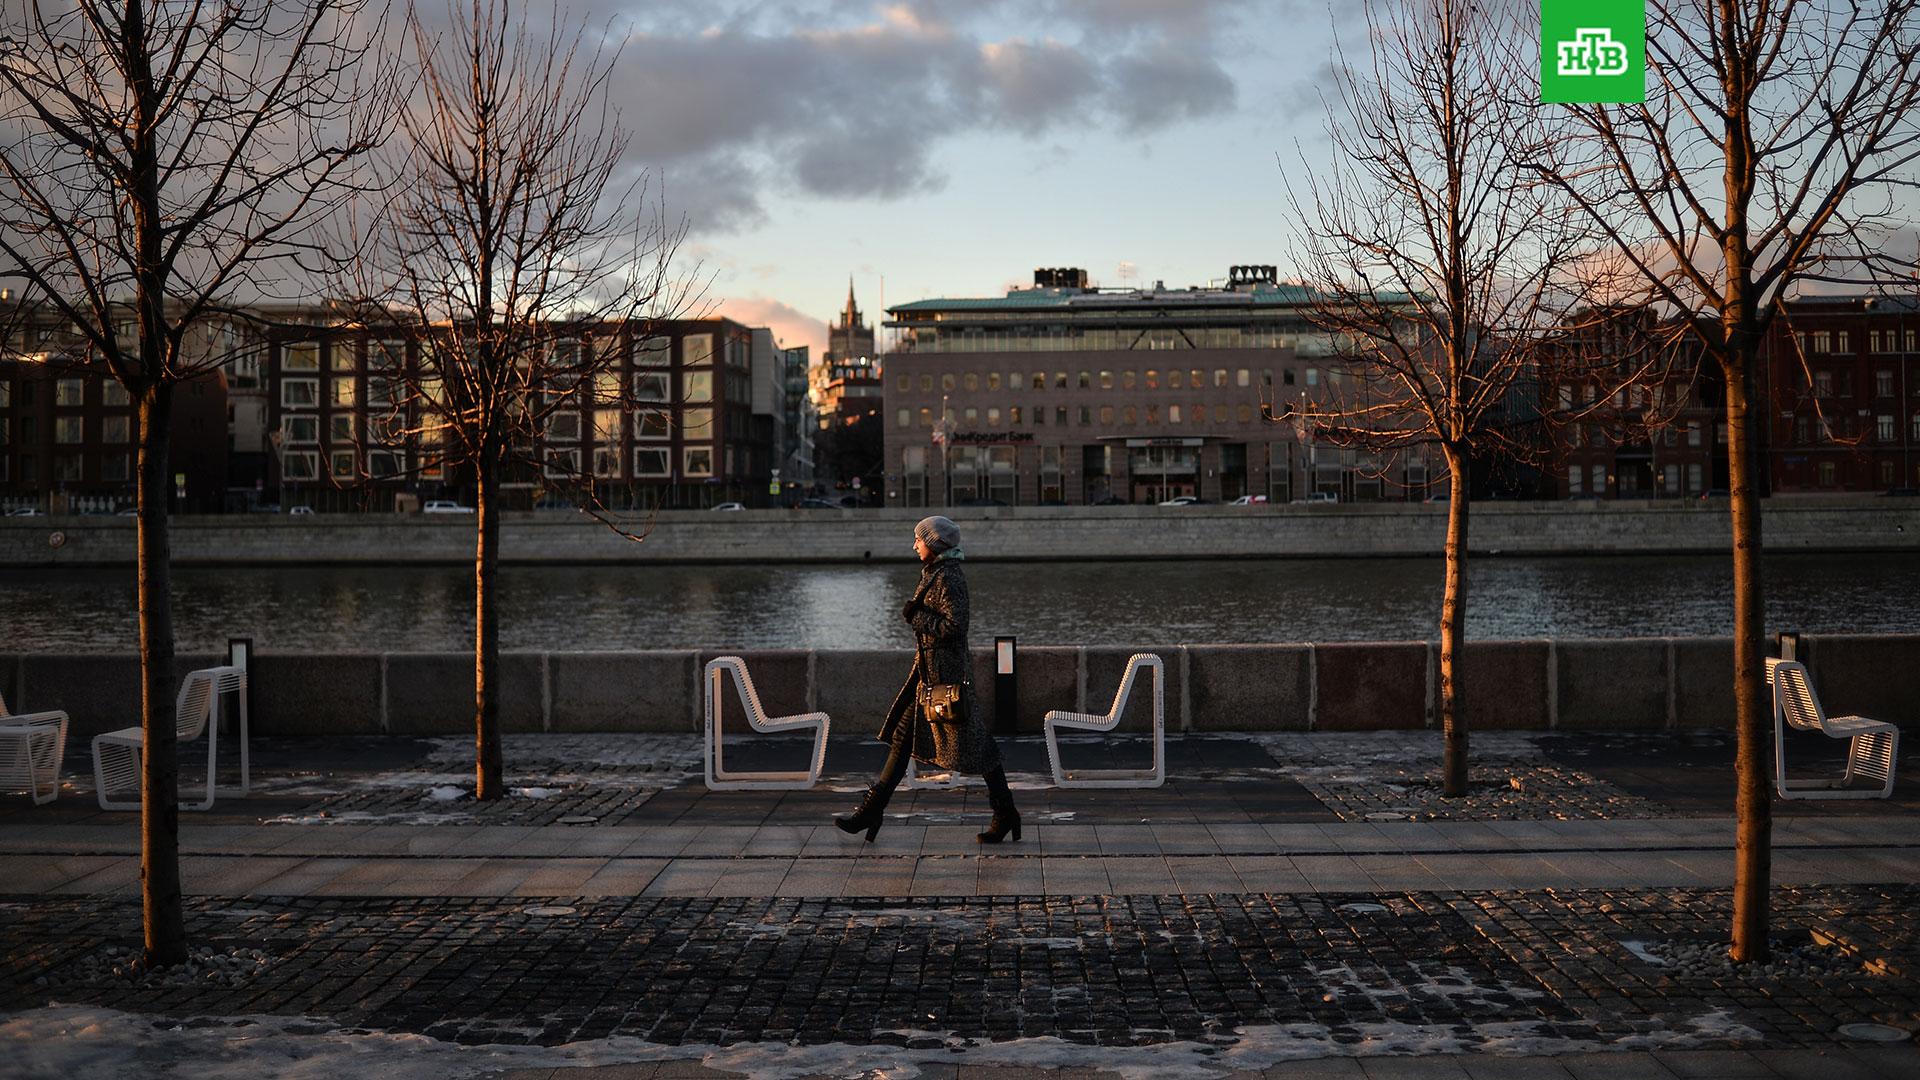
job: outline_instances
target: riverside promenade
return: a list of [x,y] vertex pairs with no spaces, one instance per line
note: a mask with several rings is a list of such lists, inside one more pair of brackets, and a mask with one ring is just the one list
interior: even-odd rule
[[[812,792],[708,792],[700,780],[700,741],[689,735],[510,735],[505,746],[511,797],[482,807],[468,799],[470,743],[457,737],[256,738],[253,794],[181,816],[192,965],[145,974],[129,962],[139,934],[137,816],[98,810],[82,744],[69,748],[68,784],[55,804],[0,803],[0,1033],[9,1049],[0,1076],[347,1076],[613,1080],[655,1076],[1120,1077],[1887,1077],[1920,1076],[1919,792],[1910,751],[1892,800],[1776,805],[1772,965],[1737,969],[1724,961],[1732,872],[1731,737],[1725,733],[1492,733],[1476,737],[1472,793],[1441,800],[1431,780],[1439,740],[1428,732],[1189,735],[1168,739],[1168,784],[1151,791],[1053,789],[1039,739],[1009,740],[1006,757],[1025,821],[1022,842],[983,849],[972,837],[987,815],[982,787],[901,791],[872,846],[832,829],[880,758],[870,740],[835,740],[827,780]],[[1068,743],[1080,767],[1137,763],[1146,743],[1121,737]],[[730,768],[790,766],[798,744],[764,739],[728,748]],[[1796,745],[1811,768],[1839,764],[1828,746]]]

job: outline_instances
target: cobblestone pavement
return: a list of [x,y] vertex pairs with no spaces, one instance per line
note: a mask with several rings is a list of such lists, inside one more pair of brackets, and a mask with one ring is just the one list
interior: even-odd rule
[[1915,910],[1920,885],[1779,890],[1775,926],[1784,944],[1826,942],[1794,971],[1742,971],[1720,962],[1679,966],[1677,945],[1717,941],[1731,917],[1725,890],[1195,895],[1026,899],[882,898],[869,901],[744,898],[550,899],[539,901],[312,898],[189,901],[189,933],[198,944],[245,957],[238,970],[191,981],[114,973],[102,958],[138,935],[138,905],[112,897],[33,898],[5,902],[0,1010],[28,1009],[57,1002],[181,1016],[297,1015],[469,1044],[557,1044],[627,1035],[655,1044],[840,1043],[929,1048],[1042,1036],[1096,1047],[1178,1042],[1231,1046],[1237,1029],[1264,1027],[1321,1033],[1337,1047],[1410,1030],[1449,1033],[1457,1049],[1527,1038],[1603,1046],[1828,1045],[1843,1024],[1870,1020],[1913,1028],[1920,1019]]

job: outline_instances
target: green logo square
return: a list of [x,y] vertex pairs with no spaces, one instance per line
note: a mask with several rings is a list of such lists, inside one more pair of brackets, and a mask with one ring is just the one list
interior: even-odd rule
[[1546,103],[1624,103],[1645,101],[1646,0],[1541,0],[1541,102]]

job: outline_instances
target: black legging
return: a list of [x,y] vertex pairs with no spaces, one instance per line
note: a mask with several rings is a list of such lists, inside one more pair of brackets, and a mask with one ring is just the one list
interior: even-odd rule
[[[888,757],[875,781],[875,791],[888,799],[903,779],[912,760],[912,744],[914,725],[910,718],[904,718],[895,728]],[[997,810],[1003,808],[1011,809],[1013,805],[1010,789],[1003,766],[997,766],[984,774],[991,805]]]

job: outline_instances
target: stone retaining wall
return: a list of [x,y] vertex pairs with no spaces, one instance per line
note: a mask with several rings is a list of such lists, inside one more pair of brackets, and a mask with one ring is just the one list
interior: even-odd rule
[[[1464,672],[1469,724],[1476,729],[1653,730],[1729,727],[1732,719],[1730,639],[1655,639],[1490,641],[1469,643]],[[1430,728],[1436,725],[1437,646],[1422,642],[1248,645],[1189,645],[1146,648],[1164,659],[1166,718],[1169,731],[1339,731]],[[472,668],[466,654],[257,655],[252,666],[252,727],[260,734],[457,734],[471,730]],[[702,670],[717,651],[507,653],[503,661],[501,718],[509,731],[699,731],[702,721]],[[824,709],[839,733],[872,733],[912,664],[910,651],[781,650],[743,652],[764,704],[773,716]],[[70,712],[74,739],[137,723],[137,661],[126,654],[54,655],[0,656],[0,689],[16,711],[57,708]],[[1854,713],[1920,727],[1920,635],[1828,636],[1801,640],[1824,705],[1835,715]],[[1031,647],[1018,650],[1018,731],[1037,731],[1047,709],[1105,712],[1132,649],[1117,647]],[[983,708],[994,713],[991,656],[976,649],[974,678]],[[1122,730],[1146,730],[1151,720],[1145,684],[1137,688]],[[180,657],[180,672],[217,662],[212,656]],[[724,709],[737,721],[739,704],[728,696]]]
[[[949,511],[961,524],[970,558],[1006,560],[1401,556],[1436,556],[1442,551],[1447,510],[1444,504],[1359,504],[1322,506],[1070,507],[969,508]],[[926,511],[890,508],[873,510],[672,511],[633,526],[651,530],[638,544],[574,512],[513,513],[503,516],[503,560],[509,563],[763,562],[773,550],[786,562],[910,561],[911,527]],[[462,564],[473,558],[473,518],[462,515],[347,514],[294,516],[236,515],[176,518],[170,539],[175,565]],[[1474,553],[1495,555],[1727,553],[1731,545],[1726,502],[1693,500],[1474,504],[1470,542]],[[1768,551],[1920,551],[1920,498],[1774,499],[1764,501],[1764,537]],[[0,567],[133,564],[134,519],[105,517],[0,518]]]

